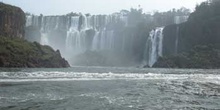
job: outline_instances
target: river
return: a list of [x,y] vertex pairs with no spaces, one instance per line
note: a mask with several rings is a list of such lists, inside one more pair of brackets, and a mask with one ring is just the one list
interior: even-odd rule
[[191,109],[195,110],[206,109],[220,109],[220,70],[190,69],[159,69],[121,68],[99,67],[71,67],[73,68],[57,69],[12,69],[0,68],[0,110],[158,110],[165,109],[169,110],[176,109],[186,110]]

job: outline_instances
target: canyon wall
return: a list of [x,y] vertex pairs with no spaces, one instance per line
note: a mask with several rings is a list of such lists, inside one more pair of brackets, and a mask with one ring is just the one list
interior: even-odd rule
[[18,37],[20,38],[24,37],[24,36],[25,30],[24,32],[25,24],[25,14],[20,8],[12,6],[6,4],[0,3],[0,36],[14,37]]

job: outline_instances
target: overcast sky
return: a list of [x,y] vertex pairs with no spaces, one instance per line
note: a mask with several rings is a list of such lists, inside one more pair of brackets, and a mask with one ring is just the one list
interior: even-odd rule
[[165,11],[169,10],[173,8],[177,8],[184,7],[189,8],[194,11],[195,6],[203,1],[207,1],[205,0],[0,0],[4,2],[5,3],[11,4],[22,8],[25,12],[29,12],[35,14],[39,14],[41,13],[45,15],[59,15],[66,14],[70,12],[78,12],[96,14],[110,14],[115,12],[119,12],[121,9],[125,9],[129,10],[131,7],[136,8],[140,5],[142,9],[143,7],[144,12],[151,12],[157,10],[161,11]]

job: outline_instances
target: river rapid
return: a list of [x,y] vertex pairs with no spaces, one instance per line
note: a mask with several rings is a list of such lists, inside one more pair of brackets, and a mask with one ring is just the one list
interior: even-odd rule
[[99,67],[71,67],[73,68],[49,69],[12,69],[0,68],[0,110],[162,110],[190,110],[188,109],[199,110],[203,109],[207,110],[220,109],[220,70],[190,69],[159,69],[121,68]]

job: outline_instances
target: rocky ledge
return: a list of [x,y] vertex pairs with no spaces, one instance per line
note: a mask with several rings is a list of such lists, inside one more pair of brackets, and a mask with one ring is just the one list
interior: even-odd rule
[[0,3],[0,67],[19,67],[40,68],[56,68],[69,67],[69,65],[67,61],[63,58],[61,56],[59,51],[54,51],[51,47],[47,46],[43,46],[36,42],[32,43],[25,40],[24,41],[24,37],[25,29],[24,31],[25,23],[25,15],[23,11],[20,8],[2,3]]
[[38,68],[58,68],[69,67],[69,65],[67,61],[63,58],[61,56],[59,51],[54,51],[51,47],[47,46],[43,46],[36,42],[32,43],[29,42],[19,38],[12,38],[4,37],[0,37],[0,67],[19,67]]
[[160,58],[159,59],[154,65],[153,67],[162,68],[195,68],[212,69],[216,69],[220,68],[220,52],[219,45],[201,45],[195,47],[190,51],[186,53],[182,53],[175,55],[171,55]]

